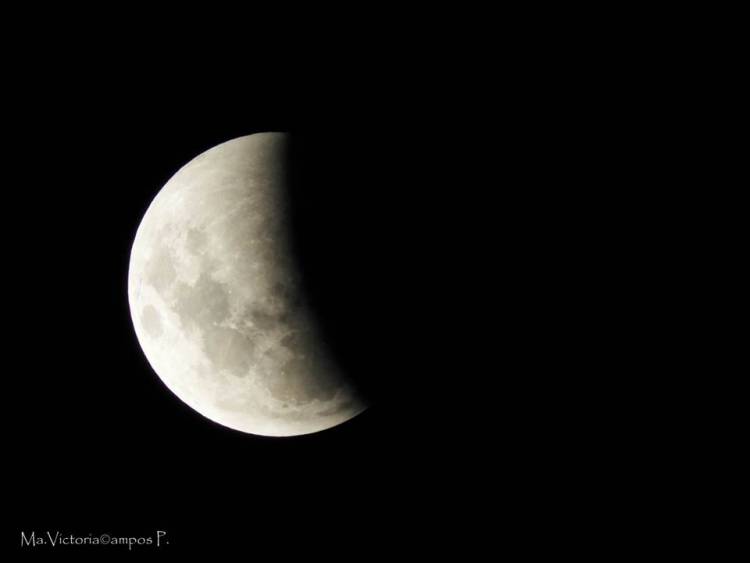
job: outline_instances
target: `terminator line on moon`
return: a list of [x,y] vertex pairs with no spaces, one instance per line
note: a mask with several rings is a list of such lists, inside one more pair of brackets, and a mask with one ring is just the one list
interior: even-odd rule
[[285,152],[288,140],[284,133],[258,133],[229,141],[200,154],[178,171],[155,197],[140,224],[131,251],[128,279],[129,306],[137,338],[152,368],[171,391],[193,409],[217,423],[243,432],[269,436],[287,436],[312,433],[341,424],[367,408],[325,347],[315,318],[307,304],[291,248],[286,198]]

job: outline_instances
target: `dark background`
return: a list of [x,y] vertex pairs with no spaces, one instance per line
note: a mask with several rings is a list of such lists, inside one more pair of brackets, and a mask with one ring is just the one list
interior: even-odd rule
[[[582,490],[595,491],[585,511],[595,521],[612,490],[629,491],[626,479],[607,477],[629,461],[614,444],[634,415],[615,417],[624,391],[652,390],[647,371],[627,365],[643,337],[626,322],[638,313],[638,288],[649,283],[627,265],[638,256],[625,248],[643,227],[627,205],[659,215],[647,169],[634,166],[650,154],[637,100],[651,100],[618,72],[618,51],[597,50],[598,38],[570,42],[567,51],[533,19],[530,26],[545,42],[510,21],[471,28],[433,26],[419,17],[409,25],[378,27],[368,36],[352,25],[342,37],[319,34],[267,43],[254,38],[263,19],[237,34],[216,26],[219,38],[189,32],[152,49],[134,32],[112,50],[103,28],[86,37],[66,32],[35,50],[9,40],[5,67],[3,216],[6,296],[6,421],[9,545],[17,544],[20,530],[125,536],[168,531],[172,555],[240,553],[252,557],[477,559],[488,541],[498,551],[511,541],[527,548],[552,544],[549,529],[564,530],[582,504]],[[132,330],[126,295],[128,255],[137,226],[153,196],[184,163],[218,143],[262,130],[291,133],[294,223],[306,279],[338,355],[374,403],[368,411],[341,426],[314,435],[280,439],[257,437],[226,429],[198,415],[172,395],[148,366]],[[115,551],[82,548],[100,558]],[[589,533],[579,526],[566,539]]]
[[[7,114],[8,174],[13,187],[5,192],[6,246],[13,334],[7,336],[9,429],[6,462],[13,490],[7,506],[17,530],[122,536],[168,531],[171,552],[246,550],[278,557],[294,554],[343,558],[366,552],[390,558],[397,544],[418,554],[429,537],[446,528],[455,533],[463,512],[453,505],[470,492],[481,469],[473,464],[479,451],[466,418],[472,396],[484,392],[476,383],[495,376],[488,370],[466,379],[477,356],[463,341],[481,342],[483,328],[456,320],[475,298],[483,281],[472,273],[472,246],[464,242],[474,226],[465,216],[473,167],[466,155],[482,142],[473,130],[451,126],[449,114],[427,89],[413,90],[396,80],[384,85],[344,73],[282,81],[275,77],[226,81],[204,76],[151,74],[131,69],[73,65],[51,53],[43,66],[22,66]],[[372,401],[372,408],[347,423],[319,434],[275,440],[229,430],[200,416],[172,395],[150,368],[136,340],[129,315],[126,290],[129,251],[138,225],[153,196],[183,164],[219,142],[261,131],[289,131],[292,137],[291,165],[295,231],[306,278],[337,353]]]

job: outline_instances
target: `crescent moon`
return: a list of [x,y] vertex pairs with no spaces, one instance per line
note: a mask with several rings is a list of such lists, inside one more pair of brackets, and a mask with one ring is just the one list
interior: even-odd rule
[[282,133],[261,133],[234,139],[202,153],[179,170],[158,193],[144,215],[132,245],[128,277],[128,299],[135,333],[148,361],[161,380],[180,399],[203,416],[229,428],[264,436],[291,436],[321,431],[345,422],[366,409],[365,401],[359,396],[324,343],[320,328],[308,304],[291,247],[285,162],[288,136]]

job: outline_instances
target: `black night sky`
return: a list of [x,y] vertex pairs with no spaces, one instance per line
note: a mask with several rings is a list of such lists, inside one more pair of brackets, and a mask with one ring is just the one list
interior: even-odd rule
[[[455,437],[465,409],[453,391],[470,363],[454,359],[468,328],[450,320],[469,302],[451,281],[467,274],[468,253],[453,236],[462,230],[464,189],[452,181],[472,175],[454,164],[471,139],[435,118],[427,91],[399,91],[398,81],[389,85],[340,74],[308,76],[282,82],[276,77],[231,80],[206,72],[199,84],[182,69],[172,74],[114,65],[103,68],[73,64],[52,55],[41,65],[18,64],[19,79],[8,114],[9,173],[14,185],[4,196],[13,299],[7,305],[15,327],[7,342],[11,436],[7,461],[15,494],[10,506],[17,529],[80,534],[142,535],[167,530],[172,552],[243,550],[253,553],[348,557],[364,552],[391,557],[393,546],[407,540],[418,550],[414,521],[440,523],[461,478],[453,467],[466,468],[468,443]],[[150,368],[136,340],[129,315],[126,286],[129,251],[137,227],[150,200],[179,167],[208,148],[238,136],[269,130],[292,133],[296,236],[302,242],[304,270],[334,347],[354,379],[372,397],[373,407],[350,422],[319,434],[281,439],[258,437],[227,429],[200,416],[173,396]]]
[[[585,80],[571,71],[552,72],[553,50],[537,57],[549,66],[525,64],[534,46],[508,39],[501,65],[476,32],[465,49],[455,49],[456,37],[435,27],[430,49],[404,27],[399,35],[375,34],[359,49],[354,30],[339,42],[320,37],[290,41],[274,57],[221,31],[219,41],[167,42],[153,48],[130,36],[115,45],[100,32],[91,37],[65,34],[39,50],[9,44],[3,117],[4,173],[5,390],[8,545],[18,544],[20,532],[137,536],[167,531],[171,543],[160,551],[143,547],[137,556],[240,553],[248,561],[275,559],[478,560],[483,541],[539,540],[535,523],[567,521],[579,483],[591,480],[608,461],[599,452],[613,438],[598,420],[616,404],[617,393],[605,389],[601,375],[616,373],[623,354],[607,353],[617,340],[604,328],[605,319],[618,318],[607,285],[622,275],[606,258],[617,255],[617,242],[602,235],[618,218],[617,187],[630,186],[601,131],[620,128],[603,104],[589,123],[580,117],[594,102],[574,89]],[[372,407],[351,421],[319,434],[279,439],[244,434],[208,421],[177,399],[152,371],[135,337],[126,298],[129,251],[139,222],[155,194],[184,163],[223,141],[261,131],[285,131],[291,134],[293,229],[304,277],[330,343],[351,377],[371,397]],[[69,548],[106,560],[116,547]]]
[[[703,416],[705,399],[681,400],[686,374],[674,362],[697,355],[670,322],[692,331],[693,295],[688,295],[698,262],[673,279],[675,257],[693,255],[690,228],[705,225],[707,213],[680,207],[706,198],[715,183],[692,173],[706,161],[692,156],[697,108],[711,104],[690,99],[700,81],[693,63],[718,60],[700,51],[680,60],[684,44],[655,31],[683,29],[704,41],[700,26],[682,24],[676,11],[659,24],[653,14],[605,15],[585,8],[529,6],[527,16],[507,7],[487,15],[446,5],[386,11],[314,7],[317,18],[286,4],[282,18],[267,18],[257,4],[219,13],[186,5],[162,18],[155,8],[139,15],[124,8],[78,8],[65,4],[22,17],[9,5],[3,15],[1,93],[4,360],[3,546],[16,546],[16,555],[72,556],[202,557],[259,563],[272,560],[483,561],[549,547],[557,557],[621,533],[604,554],[637,536],[661,534],[667,513],[653,507],[684,470],[669,471],[670,448],[688,435],[684,420],[667,409],[678,404]],[[235,432],[200,416],[174,396],[151,369],[135,337],[127,301],[128,259],[136,230],[152,198],[182,165],[220,142],[262,131],[285,131],[291,135],[292,232],[310,297],[336,356],[373,405],[350,422],[313,435],[276,439]],[[166,530],[170,544],[158,548],[110,546],[23,547],[21,533],[125,537],[150,536]],[[670,76],[682,63],[690,67],[687,80],[670,90]],[[678,490],[678,507],[690,502],[691,483]],[[695,389],[704,389],[713,371],[706,369]]]

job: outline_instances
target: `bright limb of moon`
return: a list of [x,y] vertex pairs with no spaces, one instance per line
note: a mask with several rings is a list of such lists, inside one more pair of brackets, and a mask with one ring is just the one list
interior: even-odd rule
[[170,179],[151,203],[138,229],[131,251],[128,279],[128,297],[135,332],[148,361],[165,385],[188,406],[215,422],[240,431],[267,436],[288,436],[317,432],[337,425],[361,413],[366,407],[325,346],[315,318],[307,304],[298,269],[292,253],[286,199],[285,154],[289,137],[282,133],[259,133],[225,142],[195,157]]

